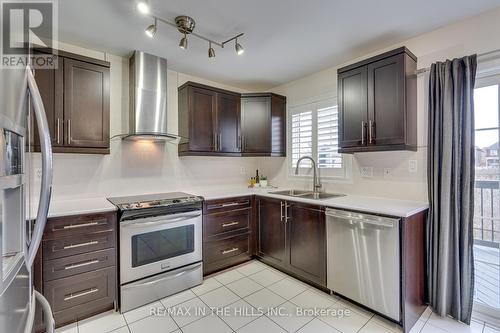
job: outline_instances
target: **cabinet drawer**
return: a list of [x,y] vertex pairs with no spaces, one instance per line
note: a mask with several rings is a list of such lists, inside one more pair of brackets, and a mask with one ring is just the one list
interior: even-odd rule
[[247,208],[251,207],[252,203],[252,196],[247,196],[245,197],[228,198],[205,201],[203,209],[204,214],[208,214],[226,211],[229,211],[237,209]]
[[205,242],[204,247],[204,263],[208,264],[219,261],[228,259],[243,254],[248,254],[250,257],[250,236],[248,233],[246,234],[232,237],[216,241],[210,242]]
[[102,250],[51,260],[45,261],[43,265],[43,273],[44,281],[48,281],[79,274],[116,265],[116,249],[114,248]]
[[110,248],[114,248],[116,244],[116,235],[114,231],[109,232],[102,232],[68,237],[59,239],[47,240],[42,242],[44,261],[54,259],[66,257],[95,251]]
[[70,309],[77,314],[79,309],[92,309],[92,304],[113,303],[115,299],[116,289],[116,267],[107,268],[82,274],[77,276],[60,279],[44,283],[44,295],[49,302],[55,315],[59,312],[66,311]]
[[82,234],[115,230],[116,228],[116,215],[115,211],[110,213],[92,214],[69,216],[48,219],[44,234],[44,239],[52,239]]
[[214,214],[204,215],[204,226],[203,224],[204,232],[204,237],[206,238],[227,232],[242,229],[249,228],[251,213],[251,208],[245,208],[221,213]]

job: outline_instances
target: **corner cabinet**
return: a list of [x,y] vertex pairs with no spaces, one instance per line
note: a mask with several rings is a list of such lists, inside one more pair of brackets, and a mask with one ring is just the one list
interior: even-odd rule
[[286,156],[286,97],[270,93],[256,94],[241,94],[192,82],[188,82],[178,88],[178,121],[179,135],[185,139],[179,145],[178,151],[180,156]]
[[405,150],[417,151],[417,112],[416,63],[417,59],[407,48],[402,47],[338,70],[339,139],[339,153],[350,153],[370,151]]
[[[110,109],[109,102],[110,80],[109,63],[104,61],[85,57],[65,52],[58,51],[58,55],[54,56],[58,61],[58,69],[35,69],[35,77],[44,105],[49,127],[53,149],[54,153],[82,153],[109,154],[110,126]],[[40,151],[38,134],[34,125],[35,130],[33,146],[35,151]]]

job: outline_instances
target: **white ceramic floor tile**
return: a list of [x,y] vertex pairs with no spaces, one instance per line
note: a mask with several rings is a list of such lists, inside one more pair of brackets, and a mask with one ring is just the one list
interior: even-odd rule
[[328,308],[335,303],[335,299],[326,295],[322,295],[310,289],[309,289],[289,300],[293,303],[304,308],[310,309],[317,308]]
[[284,330],[275,323],[265,316],[262,316],[239,329],[237,332],[242,333],[257,333],[255,332],[262,333],[286,333],[286,331]]
[[343,299],[339,299],[337,300],[337,304],[339,307],[343,307],[348,308],[357,313],[365,317],[369,317],[370,318],[374,315],[373,313],[358,306]]
[[112,331],[127,325],[124,317],[120,313],[113,311],[109,311],[98,315],[78,322],[78,327],[79,333],[104,333]]
[[199,296],[210,291],[220,287],[223,285],[212,277],[211,278],[205,279],[202,284],[191,289],[195,294]]
[[359,330],[359,333],[392,333],[392,331],[384,327],[373,321],[369,321],[368,323]]
[[476,322],[472,322],[470,326],[467,325],[447,317],[441,317],[433,312],[427,322],[427,323],[433,326],[450,332],[457,333],[482,333],[483,326]]
[[161,302],[165,308],[168,308],[194,298],[196,297],[196,294],[192,292],[194,291],[188,290],[186,290],[181,292],[167,297],[161,300]]
[[500,329],[492,327],[492,326],[486,324],[484,327],[483,333],[500,333]]
[[285,302],[286,300],[280,296],[274,293],[267,289],[261,289],[261,290],[244,298],[244,300],[250,304],[254,307],[265,312],[269,309],[277,306]]
[[127,326],[120,328],[109,333],[130,333],[129,327]]
[[275,293],[288,300],[296,296],[301,293],[307,289],[304,285],[298,283],[290,279],[284,279],[266,287]]
[[232,332],[232,329],[222,320],[218,316],[214,315],[209,315],[186,326],[181,329],[185,333],[228,333]]
[[[188,324],[201,318],[211,314],[211,310],[198,298],[195,298],[190,300],[174,306],[168,309],[171,311],[175,311],[175,313],[170,313],[172,317],[179,327],[182,327]],[[153,333],[151,332],[145,332],[148,333]]]
[[435,327],[427,323],[426,323],[420,332],[421,333],[451,333],[449,332],[437,327]]
[[174,321],[170,316],[166,315],[164,316],[150,316],[142,319],[131,324],[129,324],[129,328],[132,333],[147,333],[160,332],[165,333],[174,331],[178,329],[178,327]]
[[425,321],[423,320],[418,320],[415,324],[411,329],[409,333],[419,333],[425,325]]
[[277,282],[283,279],[285,277],[281,275],[268,269],[265,269],[261,271],[251,275],[249,277],[256,282],[264,286],[268,286]]
[[240,297],[245,297],[263,288],[263,286],[254,281],[249,278],[245,277],[246,278],[243,278],[226,285],[227,289],[228,288]]
[[231,270],[213,276],[216,280],[223,284],[228,284],[244,277],[246,276],[236,270]]
[[247,276],[254,274],[266,268],[264,265],[259,263],[255,261],[253,261],[249,263],[244,265],[237,268],[237,271]]
[[240,300],[226,307],[227,311],[219,315],[233,330],[237,330],[252,321],[256,319],[262,315],[259,311],[243,300]]
[[336,311],[335,313],[330,313],[327,315],[318,317],[319,319],[338,330],[344,333],[354,333],[359,331],[370,319],[370,317],[366,317],[348,308],[343,307],[339,304],[340,305],[335,304],[335,305],[328,309]]
[[209,292],[200,296],[201,300],[210,307],[216,308],[225,306],[230,304],[240,299],[237,295],[227,288],[225,286],[220,288],[216,289]]
[[155,314],[160,312],[165,309],[161,303],[159,302],[154,302],[133,310],[127,312],[123,314],[128,325],[136,321]]
[[314,319],[308,323],[298,331],[296,332],[301,333],[342,333],[337,330],[318,319],[316,319],[318,318]]
[[55,333],[78,333],[77,323],[73,323],[62,327],[55,330]]
[[289,302],[287,302],[276,308],[280,312],[271,313],[267,315],[270,319],[289,332],[295,332],[314,318],[314,317],[305,316],[301,315],[297,310],[298,306]]
[[402,327],[379,316],[376,315],[372,317],[372,318],[370,321],[374,322],[379,325],[383,327],[394,333],[401,333],[402,331]]

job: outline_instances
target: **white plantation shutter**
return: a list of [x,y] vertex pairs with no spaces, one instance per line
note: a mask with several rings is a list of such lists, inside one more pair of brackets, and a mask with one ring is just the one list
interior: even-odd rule
[[[312,115],[312,111],[306,111],[298,113],[292,115],[291,125],[292,155],[292,165],[296,165],[299,158],[306,155],[311,156],[313,152],[312,141],[313,126]],[[303,167],[310,167],[311,165],[310,161],[304,161]]]
[[342,168],[342,158],[338,152],[338,111],[337,106],[331,106],[317,110],[317,159],[319,168]]

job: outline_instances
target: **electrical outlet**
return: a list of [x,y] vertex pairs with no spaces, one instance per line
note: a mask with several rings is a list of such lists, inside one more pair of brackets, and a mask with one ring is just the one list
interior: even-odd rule
[[409,167],[409,172],[412,173],[416,173],[418,169],[417,162],[417,160],[409,160],[408,169]]
[[35,175],[37,180],[40,180],[42,176],[42,172],[41,168],[35,168]]
[[367,178],[372,178],[373,176],[373,167],[361,167],[360,172],[361,172],[361,176]]
[[391,168],[384,168],[384,178],[392,178],[393,176],[393,169]]

